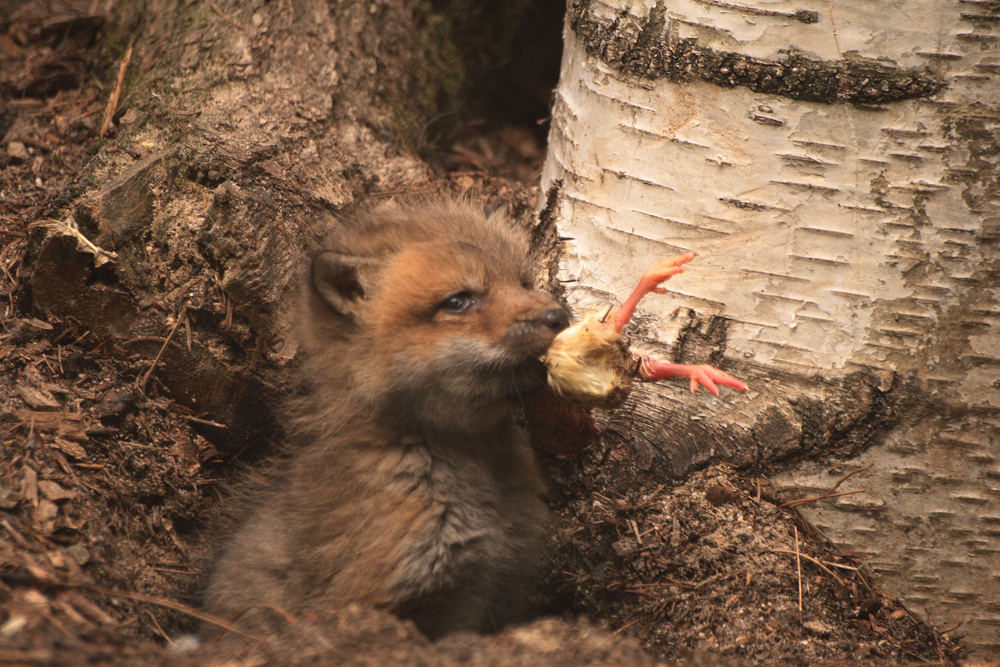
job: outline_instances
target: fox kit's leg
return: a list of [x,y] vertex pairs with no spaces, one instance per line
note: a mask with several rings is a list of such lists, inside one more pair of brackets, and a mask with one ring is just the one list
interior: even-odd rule
[[[282,612],[288,605],[288,573],[292,571],[291,546],[289,539],[289,525],[272,505],[265,504],[239,528],[215,562],[205,594],[204,606],[209,613],[228,620],[239,619],[244,626],[280,628],[288,622]],[[205,625],[203,631],[205,639],[218,635],[218,627]]]

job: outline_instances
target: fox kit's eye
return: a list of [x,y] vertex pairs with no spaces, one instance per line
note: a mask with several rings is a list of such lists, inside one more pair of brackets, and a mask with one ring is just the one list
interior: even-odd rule
[[461,313],[467,311],[475,302],[473,296],[467,292],[460,292],[450,296],[438,305],[439,310],[451,313]]

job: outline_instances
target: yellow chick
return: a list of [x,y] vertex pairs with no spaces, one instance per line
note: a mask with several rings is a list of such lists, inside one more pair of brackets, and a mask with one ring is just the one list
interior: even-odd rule
[[717,397],[719,393],[717,383],[745,392],[747,387],[744,383],[709,365],[673,364],[653,357],[643,356],[629,349],[621,334],[643,296],[649,292],[666,293],[659,283],[684,271],[683,265],[695,258],[694,252],[660,261],[644,273],[637,287],[621,307],[599,314],[591,313],[557,335],[545,357],[549,385],[560,396],[588,407],[616,408],[628,396],[634,378],[651,381],[674,377],[689,378],[691,391],[696,392],[700,383]]

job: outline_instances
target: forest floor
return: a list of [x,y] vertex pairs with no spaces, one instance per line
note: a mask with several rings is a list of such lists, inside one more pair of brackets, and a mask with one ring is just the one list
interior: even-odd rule
[[[686,664],[829,665],[959,664],[965,656],[955,628],[935,628],[932,620],[880,593],[860,554],[840,554],[761,478],[723,466],[711,467],[672,487],[618,488],[604,463],[629,458],[629,452],[599,443],[570,458],[539,452],[550,483],[549,501],[556,517],[540,607],[550,616],[493,637],[462,635],[431,644],[409,624],[372,610],[350,609],[331,619],[294,619],[286,635],[241,646],[210,643],[189,656],[170,651],[171,640],[198,629],[198,588],[208,549],[200,535],[233,469],[191,426],[202,419],[174,402],[157,379],[148,341],[98,340],[71,321],[42,321],[31,303],[30,250],[39,232],[33,225],[56,214],[74,178],[98,149],[113,149],[114,126],[105,139],[99,136],[114,73],[97,51],[102,19],[89,15],[83,6],[28,3],[0,23],[0,662],[25,665],[146,664],[259,665],[271,659],[284,664],[647,664],[684,659]],[[538,198],[537,182],[544,151],[531,128],[477,121],[434,151],[438,180],[427,187],[503,201],[528,222]]]

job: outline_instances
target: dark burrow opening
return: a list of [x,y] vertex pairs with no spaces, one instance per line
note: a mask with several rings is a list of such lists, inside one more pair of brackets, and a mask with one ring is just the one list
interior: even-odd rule
[[[546,145],[552,96],[559,79],[562,50],[562,34],[565,3],[561,0],[535,0],[524,5],[515,29],[506,34],[497,34],[498,43],[493,45],[469,44],[476,55],[466,55],[466,61],[473,61],[483,53],[495,54],[487,65],[467,66],[470,72],[462,94],[447,104],[420,129],[416,143],[421,156],[439,172],[485,172],[510,178],[530,186],[537,184]],[[475,40],[478,36],[474,30],[468,30],[457,39]]]

